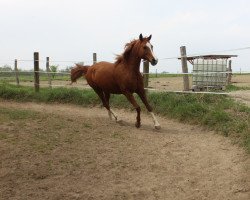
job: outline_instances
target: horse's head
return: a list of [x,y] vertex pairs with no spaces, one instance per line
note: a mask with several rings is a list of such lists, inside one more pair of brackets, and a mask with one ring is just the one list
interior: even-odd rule
[[122,61],[123,60],[127,61],[131,58],[135,58],[143,59],[149,61],[152,65],[156,65],[158,63],[158,59],[157,58],[154,54],[153,51],[153,47],[150,42],[152,36],[146,37],[144,38],[140,33],[139,39],[131,41],[131,42],[126,44],[125,46],[125,50],[123,54],[119,56],[118,54],[116,63],[118,63]]
[[150,37],[146,37],[144,38],[141,33],[139,37],[139,45],[138,52],[138,56],[145,60],[149,61],[153,66],[157,64],[158,63],[158,59],[157,58],[154,54],[153,50],[153,46],[150,42],[150,41],[152,37],[152,35],[148,36]]

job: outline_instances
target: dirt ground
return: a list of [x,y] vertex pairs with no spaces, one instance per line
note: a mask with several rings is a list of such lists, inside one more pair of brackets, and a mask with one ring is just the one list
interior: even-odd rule
[[242,87],[250,87],[250,75],[246,75],[242,74],[240,76],[240,74],[238,75],[233,75],[232,77],[232,81],[233,85],[239,86]]
[[0,199],[22,200],[37,199],[76,199],[121,200],[130,199],[143,200],[147,199],[168,200],[248,200],[250,196],[249,157],[241,148],[231,143],[229,139],[199,127],[179,123],[175,121],[158,117],[162,127],[160,131],[153,130],[153,121],[147,113],[142,113],[142,126],[139,130],[134,127],[135,117],[135,112],[120,110],[115,110],[123,120],[120,124],[109,120],[106,110],[102,108],[85,108],[78,106],[54,104],[19,103],[0,100],[0,110],[10,109],[13,111],[21,109],[36,113],[25,119],[18,119],[18,115],[6,121],[4,115],[0,113],[0,141]]
[[[240,91],[235,91],[230,93],[230,95],[236,99],[236,100],[245,104],[249,106],[250,106],[250,90],[238,90]],[[250,75],[233,75],[232,80],[233,85],[241,87],[250,87]]]
[[250,106],[250,90],[242,90],[238,91],[230,92],[230,96],[234,97],[236,100],[240,102],[246,104],[244,105]]

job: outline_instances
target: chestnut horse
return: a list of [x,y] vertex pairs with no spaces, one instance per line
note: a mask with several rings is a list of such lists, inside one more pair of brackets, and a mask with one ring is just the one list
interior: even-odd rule
[[74,82],[84,74],[88,83],[94,90],[100,98],[104,106],[108,111],[110,119],[112,114],[117,121],[119,121],[118,117],[110,107],[109,102],[110,94],[124,94],[128,100],[133,106],[136,110],[137,114],[135,126],[138,128],[141,126],[141,122],[140,115],[141,109],[134,98],[133,93],[136,93],[141,99],[150,113],[153,119],[155,128],[160,129],[161,127],[152,111],[152,107],[150,106],[146,97],[145,91],[143,83],[143,78],[140,72],[140,64],[142,59],[149,61],[152,65],[156,65],[158,61],[156,57],[153,52],[153,47],[150,42],[151,36],[144,38],[140,33],[139,39],[131,41],[132,42],[126,44],[124,53],[118,56],[115,63],[104,62],[100,62],[96,63],[91,66],[83,66],[76,63],[76,67],[71,70],[71,79],[72,83]]

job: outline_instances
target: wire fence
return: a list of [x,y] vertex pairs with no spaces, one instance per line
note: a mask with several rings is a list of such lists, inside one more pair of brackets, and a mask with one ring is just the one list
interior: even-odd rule
[[[34,78],[34,74],[35,72],[40,74],[40,81],[38,85],[41,87],[46,87],[55,88],[62,87],[73,88],[86,89],[90,89],[85,79],[80,79],[77,83],[71,84],[70,76],[70,72],[56,72],[34,71],[19,71],[19,81],[18,85],[29,86],[34,86],[35,83]],[[168,92],[183,93],[187,94],[189,93],[196,94],[200,93],[213,94],[224,95],[229,93],[222,90],[212,91],[207,90],[203,91],[182,91],[182,75],[187,75],[192,76],[198,73],[172,73],[162,74],[146,73],[142,75],[144,75],[149,75],[149,86],[145,87],[148,91],[161,92]],[[16,71],[0,71],[0,81],[7,82],[13,84],[17,84],[15,75]],[[238,76],[245,75],[249,75],[249,87],[250,85],[250,72],[233,72]],[[51,75],[51,81],[49,81],[49,75]],[[224,74],[229,72],[220,72]],[[192,80],[190,80],[191,86],[192,84]],[[213,71],[211,74],[215,74]],[[56,75],[53,77],[52,79],[52,75]],[[159,81],[159,76],[161,78]],[[175,75],[177,76],[170,76]]]
[[[40,74],[41,83],[34,83],[36,85],[43,87],[76,87],[71,85],[70,78],[70,67],[64,70],[58,71],[52,71],[48,70],[48,67],[55,63],[68,63],[72,64],[79,63],[83,63],[83,61],[77,60],[48,60],[48,56],[47,59],[26,59],[4,60],[0,59],[0,63],[10,63],[14,64],[14,71],[6,70],[0,70],[0,81],[3,81],[12,83],[16,83],[21,86],[24,83],[29,83],[29,85],[33,84],[34,80],[33,79],[34,74]],[[147,84],[145,89],[152,91],[168,92],[185,93],[197,93],[220,94],[227,94],[227,92],[218,91],[216,92],[212,91],[208,91],[208,88],[205,92],[203,91],[196,92],[194,91],[185,91],[181,90],[181,86],[182,82],[181,77],[188,76],[192,77],[198,75],[204,75],[204,70],[203,72],[191,71],[193,72],[163,73],[150,73],[145,71],[141,74],[150,78],[149,82],[152,83]],[[193,56],[201,56],[206,54],[210,54],[226,52],[237,51],[249,50],[250,47],[239,48],[206,52],[181,56],[163,57],[158,60],[170,60],[190,57]],[[157,87],[158,83],[157,81],[150,81],[154,78],[162,77],[171,78],[171,76],[179,78],[178,87],[170,89],[169,91],[168,87],[161,87]],[[46,63],[46,70],[24,70],[18,69],[18,64],[23,63]],[[227,76],[235,74],[240,75],[246,75],[250,74],[250,71],[213,71],[205,71],[206,76],[217,76],[220,74]],[[97,62],[96,58],[93,54],[93,60],[84,61],[84,63],[93,63]],[[81,88],[89,88],[91,87],[86,87],[86,83],[81,83]],[[143,65],[144,63],[147,61],[143,61]],[[166,86],[169,84],[165,84]],[[163,82],[162,85],[164,86]],[[192,85],[192,79],[191,82]]]
[[[196,75],[205,74],[202,72],[197,72],[181,73],[183,72],[175,73],[170,72],[164,73],[143,73],[143,72],[140,74],[151,75],[155,75],[156,78],[158,74],[159,75],[166,75],[164,76],[173,75]],[[30,70],[28,71],[18,71],[18,73],[23,74],[32,74],[36,72],[42,74],[56,74],[69,75],[72,73],[68,72],[62,72],[58,71],[54,72],[38,71]],[[228,71],[224,72],[204,72],[207,74],[239,74],[250,74],[250,71],[237,71],[233,72]],[[13,74],[17,72],[13,71],[1,71],[0,69],[0,73],[8,73]]]
[[[186,57],[201,56],[210,54],[219,53],[231,52],[238,51],[249,50],[250,48],[250,46],[245,47],[235,48],[231,49],[219,50],[204,52],[190,54],[186,55]],[[76,60],[50,60],[50,62],[55,63],[77,63],[82,62],[82,59],[78,59]],[[179,55],[178,56],[174,56],[168,57],[159,58],[158,60],[164,60],[177,59],[182,57]],[[32,59],[15,59],[19,62],[34,62],[34,60]],[[0,58],[0,63],[3,63],[7,62],[9,63],[15,61],[13,60],[1,60]],[[93,60],[85,60],[85,62],[89,63],[93,62]],[[46,62],[46,60],[45,60],[40,59],[36,61],[42,62]],[[108,62],[112,62],[115,60],[110,61]]]

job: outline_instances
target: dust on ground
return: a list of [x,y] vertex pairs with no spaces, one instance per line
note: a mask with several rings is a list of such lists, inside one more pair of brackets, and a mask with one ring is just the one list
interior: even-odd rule
[[142,113],[142,126],[139,130],[134,127],[135,111],[115,110],[124,121],[118,124],[114,120],[110,121],[105,108],[84,108],[79,106],[55,104],[19,103],[0,100],[0,108],[16,110],[21,109],[39,113],[28,119],[20,120],[1,121],[0,131],[3,135],[0,139],[0,199],[10,199],[14,200],[21,199],[101,199],[109,200],[130,199],[142,200],[149,199],[176,200],[207,199],[248,200],[250,195],[249,180],[249,158],[241,148],[231,143],[229,139],[199,127],[180,123],[167,119],[158,117],[162,127],[160,131],[154,130],[152,120],[147,113]]

